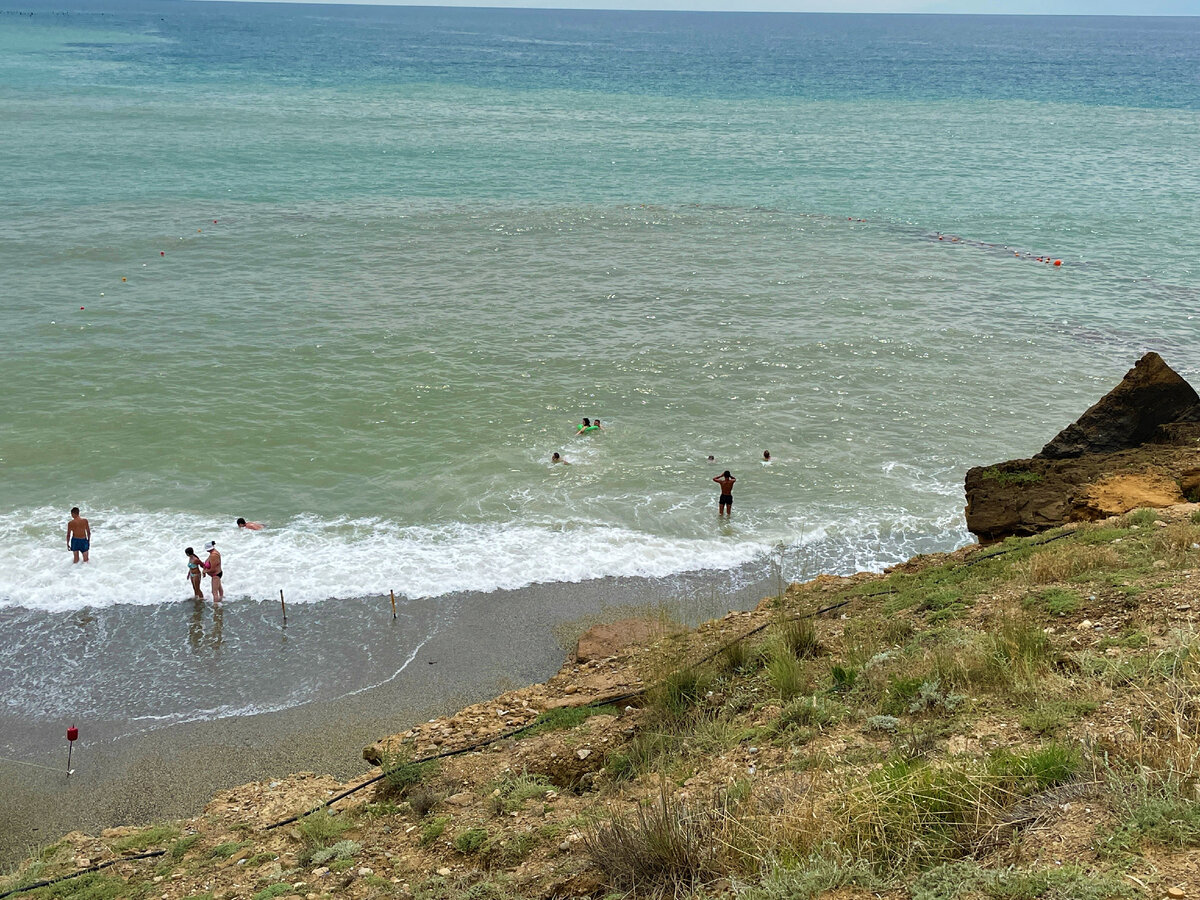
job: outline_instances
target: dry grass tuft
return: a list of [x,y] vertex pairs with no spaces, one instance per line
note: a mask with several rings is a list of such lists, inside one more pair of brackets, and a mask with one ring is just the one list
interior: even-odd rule
[[1018,565],[1027,580],[1032,584],[1047,584],[1065,581],[1088,572],[1109,568],[1120,568],[1121,558],[1115,549],[1105,545],[1069,544],[1065,546],[1057,545],[1052,548],[1034,553],[1029,559]]

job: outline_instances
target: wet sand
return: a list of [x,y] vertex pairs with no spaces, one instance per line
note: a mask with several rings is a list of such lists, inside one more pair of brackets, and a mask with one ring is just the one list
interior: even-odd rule
[[[74,829],[92,833],[113,825],[134,825],[197,815],[215,791],[252,781],[307,771],[348,779],[369,771],[360,751],[376,739],[516,687],[545,680],[557,671],[579,632],[595,622],[660,609],[690,624],[736,609],[749,609],[776,588],[763,571],[750,569],[737,572],[701,572],[665,579],[603,579],[581,584],[537,585],[513,591],[461,595],[437,601],[451,612],[399,676],[379,686],[334,699],[319,700],[275,712],[177,724],[129,735],[112,722],[82,722],[72,761],[75,775],[65,778],[66,743],[58,722],[22,722],[0,709],[0,730],[8,747],[46,746],[46,751],[15,754],[22,762],[0,761],[0,864],[7,865]],[[320,605],[289,611],[291,622],[319,615]],[[330,633],[328,641],[351,641],[354,637]]]

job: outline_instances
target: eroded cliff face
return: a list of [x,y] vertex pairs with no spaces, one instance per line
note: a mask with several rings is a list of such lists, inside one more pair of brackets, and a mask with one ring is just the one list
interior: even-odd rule
[[983,541],[999,540],[1009,536],[1032,534],[1070,522],[1095,520],[1141,507],[1163,507],[1200,497],[1200,395],[1156,353],[1147,353],[1118,385],[1032,458],[973,468],[966,473],[966,525]]

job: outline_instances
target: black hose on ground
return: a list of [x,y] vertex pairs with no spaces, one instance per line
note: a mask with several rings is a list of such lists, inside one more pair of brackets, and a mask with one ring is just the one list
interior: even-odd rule
[[166,854],[167,850],[157,850],[145,853],[117,858],[103,863],[50,879],[41,881],[24,886],[12,889],[0,894],[0,899],[21,893],[52,885],[87,874],[93,873],[123,862],[158,857]]
[[[328,807],[338,801],[382,780],[400,768],[464,754],[516,736],[541,724],[536,720],[520,727],[486,738],[464,747],[409,761],[389,771],[383,771],[378,775],[337,795],[306,811],[267,826],[262,830],[267,831],[290,824]],[[689,662],[679,669],[684,669],[703,664],[730,647],[776,623],[768,622],[734,638],[703,657]],[[621,695],[600,698],[575,708],[586,708],[622,702],[636,698],[646,693],[651,688],[647,686]],[[846,605],[852,601],[847,600],[802,616],[792,617],[792,620],[812,618]]]

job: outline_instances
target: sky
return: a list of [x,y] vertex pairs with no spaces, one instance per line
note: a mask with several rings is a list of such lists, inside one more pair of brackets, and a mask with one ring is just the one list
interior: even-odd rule
[[[1036,15],[1155,15],[1200,16],[1200,0],[422,0],[411,2],[404,0],[340,0],[346,2],[394,5],[525,8],[727,11],[892,13],[946,13]],[[314,2],[339,2],[339,0],[314,0]]]

